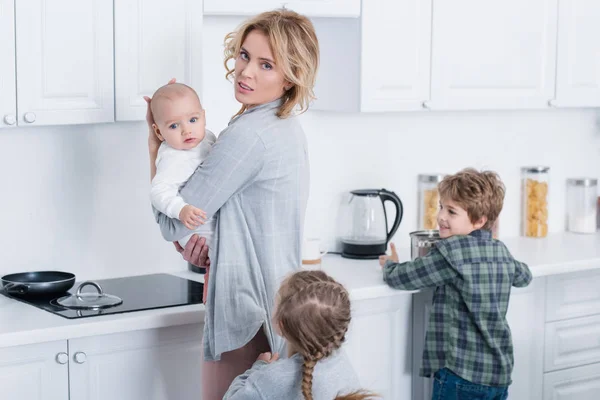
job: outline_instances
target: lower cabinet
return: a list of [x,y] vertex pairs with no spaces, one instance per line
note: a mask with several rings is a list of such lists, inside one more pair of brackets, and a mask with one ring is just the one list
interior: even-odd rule
[[586,366],[548,373],[544,375],[544,393],[543,400],[596,400],[600,399],[600,364],[594,364]]
[[165,328],[146,330],[6,348],[0,348],[0,399],[35,400],[124,400],[143,399],[147,400],[198,399],[200,394],[202,324],[195,324]]
[[69,400],[69,374],[67,340],[6,348],[0,348],[0,399],[35,400]]
[[347,336],[347,342],[344,347],[360,380],[361,387],[376,392],[384,399],[411,399],[411,393],[412,315],[412,294],[399,292],[398,295],[358,301],[353,302],[353,318]]

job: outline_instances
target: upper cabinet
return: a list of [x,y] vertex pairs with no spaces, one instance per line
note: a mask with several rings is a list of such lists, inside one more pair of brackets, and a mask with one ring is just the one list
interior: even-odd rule
[[115,64],[116,96],[116,121],[145,120],[146,106],[143,95],[151,97],[156,89],[174,78],[195,88],[201,96],[202,78],[202,1],[192,0],[148,1],[134,0],[115,1]]
[[361,0],[256,0],[252,1],[242,0],[204,0],[204,15],[254,15],[262,12],[284,7],[305,15],[311,17],[358,17],[360,13]]
[[557,71],[556,88],[556,99],[554,105],[562,107],[600,107],[600,39],[600,2],[596,0],[569,0],[571,1],[559,1]]
[[50,0],[31,0],[26,2],[15,2],[17,107],[19,125],[43,125],[97,123],[114,121],[113,39],[113,2],[103,0],[63,0],[59,2]]
[[416,110],[424,109],[430,97],[430,76],[431,2],[419,0],[371,0],[363,2],[360,20],[314,20],[319,38],[321,51],[321,64],[315,91],[317,98],[312,108],[322,110],[376,112]]
[[3,54],[0,58],[0,128],[15,127],[17,111],[16,106],[16,84],[15,61],[15,42],[14,19],[14,0],[0,0],[0,39],[0,54]]
[[545,108],[554,96],[558,0],[494,0],[486,1],[458,0],[452,1],[434,0],[431,81],[431,106],[435,109],[492,109]]

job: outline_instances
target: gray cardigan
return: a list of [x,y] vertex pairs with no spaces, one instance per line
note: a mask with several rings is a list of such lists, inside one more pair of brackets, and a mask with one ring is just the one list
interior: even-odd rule
[[[293,117],[282,119],[275,116],[281,101],[277,100],[250,109],[231,121],[229,125],[220,135],[207,157],[181,189],[180,194],[186,202],[205,211],[209,218],[218,215],[214,246],[209,252],[211,267],[204,330],[204,352],[206,360],[219,360],[221,353],[244,347],[263,326],[273,352],[283,351],[284,341],[275,333],[271,321],[275,293],[283,279],[301,266],[301,245],[309,185],[309,165],[305,135],[298,121]],[[164,238],[169,241],[179,240],[190,232],[182,223],[154,210]]]
[[[225,395],[223,400],[304,400],[301,390],[302,370],[303,358],[297,354],[290,358],[277,361],[270,364],[263,361],[256,361],[252,368],[236,378]],[[358,389],[359,381],[346,355],[340,350],[327,358],[316,363],[313,375],[312,392],[314,400],[332,400],[339,394],[347,394]]]

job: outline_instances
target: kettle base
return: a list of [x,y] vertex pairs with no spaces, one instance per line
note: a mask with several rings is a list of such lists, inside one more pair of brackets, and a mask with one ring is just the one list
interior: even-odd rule
[[342,241],[342,246],[343,246],[341,255],[345,258],[356,259],[378,259],[380,255],[384,255],[387,247],[387,242],[373,243],[368,244],[364,243],[359,244],[355,243],[351,243]]
[[379,255],[359,255],[342,252],[341,255],[343,258],[354,259],[362,259],[364,260],[377,259],[381,256]]

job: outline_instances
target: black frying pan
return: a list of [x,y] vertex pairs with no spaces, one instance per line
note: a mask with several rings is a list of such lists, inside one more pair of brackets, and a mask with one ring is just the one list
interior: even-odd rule
[[67,272],[53,271],[39,271],[35,272],[16,273],[3,276],[0,280],[0,292],[4,292],[12,295],[16,295],[22,297],[56,297],[66,292],[73,287],[75,280],[75,275]]

